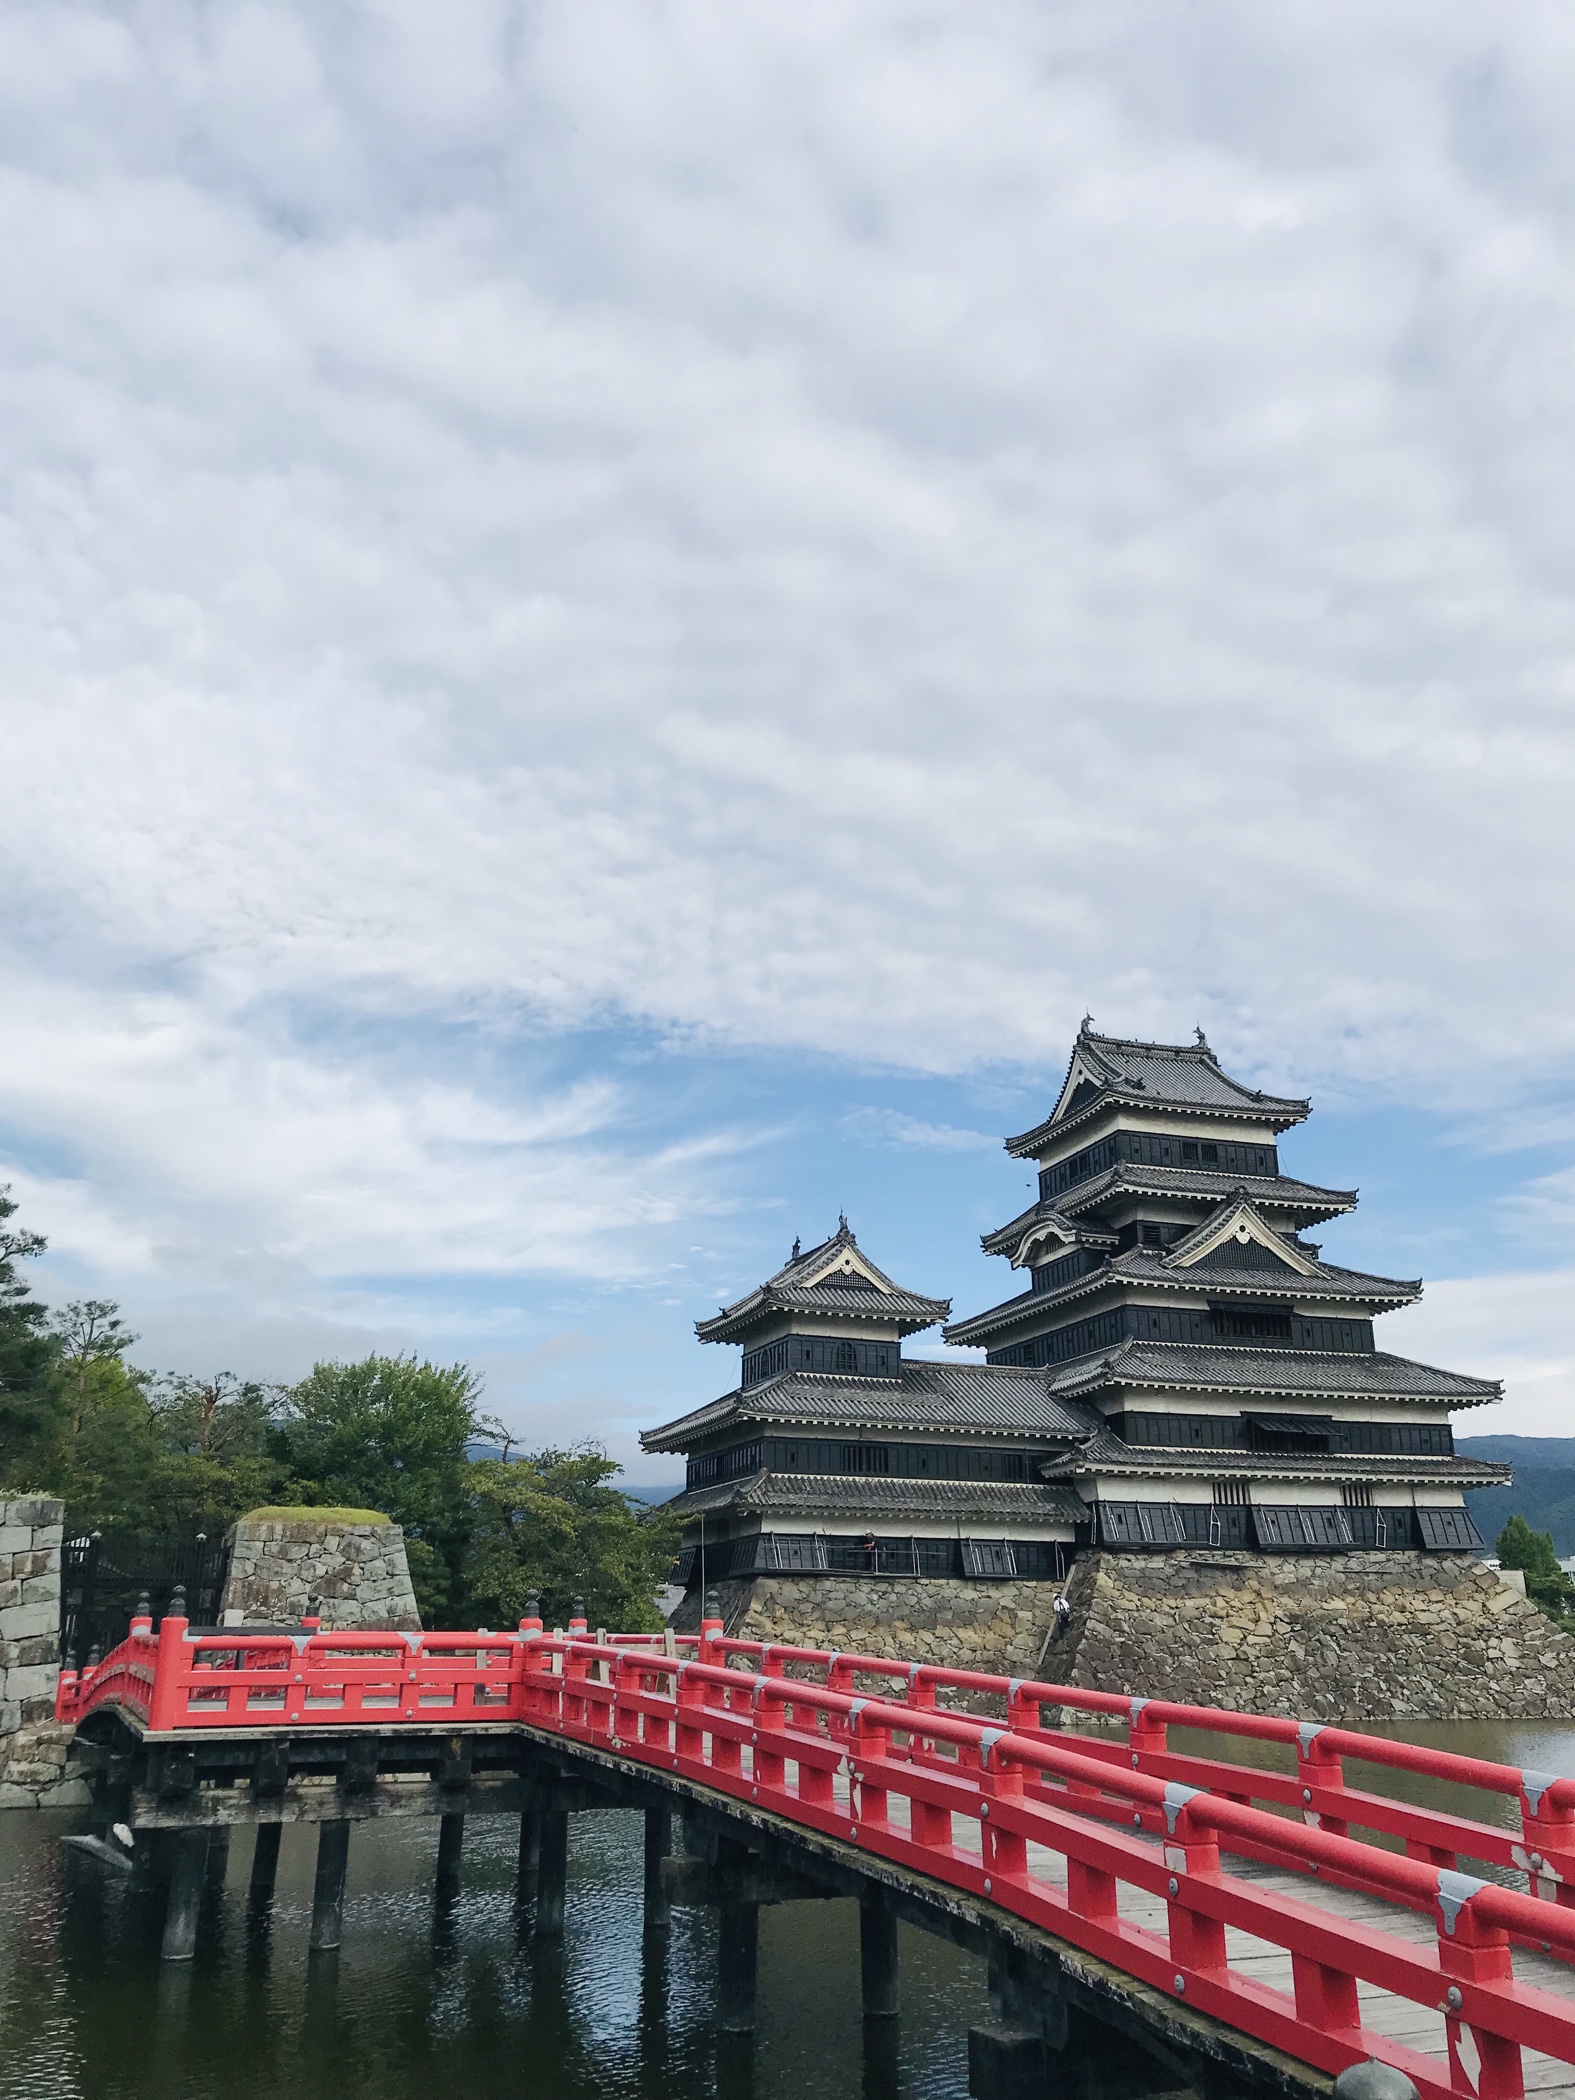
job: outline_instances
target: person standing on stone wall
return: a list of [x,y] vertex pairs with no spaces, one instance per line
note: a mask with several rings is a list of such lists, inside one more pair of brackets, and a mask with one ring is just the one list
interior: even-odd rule
[[1071,1607],[1064,1593],[1058,1590],[1055,1594],[1053,1602],[1054,1623],[1054,1637],[1058,1642],[1067,1628],[1071,1615]]

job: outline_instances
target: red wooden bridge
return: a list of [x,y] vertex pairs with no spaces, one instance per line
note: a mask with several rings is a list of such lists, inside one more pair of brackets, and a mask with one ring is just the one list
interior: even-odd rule
[[[884,1658],[730,1639],[714,1617],[694,1636],[592,1635],[582,1620],[551,1633],[529,1617],[513,1632],[398,1634],[194,1628],[171,1617],[134,1622],[130,1638],[92,1669],[63,1672],[56,1713],[69,1723],[111,1713],[142,1745],[372,1730],[385,1745],[405,1731],[512,1733],[600,1756],[604,1770],[644,1772],[820,1845],[819,1856],[917,1877],[1120,1973],[1140,2006],[1167,2001],[1326,2077],[1374,2058],[1406,2074],[1424,2100],[1497,2100],[1575,2088],[1575,1781],[1319,1725],[1112,1695]],[[1347,1783],[1346,1760],[1472,1791],[1477,1817],[1422,1806]],[[1224,1738],[1214,1755],[1170,1746],[1172,1728]],[[1279,1745],[1294,1774],[1240,1761],[1258,1745]]]

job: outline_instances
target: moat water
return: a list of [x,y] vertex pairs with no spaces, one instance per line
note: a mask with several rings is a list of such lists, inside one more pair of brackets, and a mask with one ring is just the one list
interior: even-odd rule
[[[361,1824],[353,1836],[343,1947],[335,1956],[307,1958],[315,1832],[286,1830],[272,1912],[248,1914],[249,1831],[237,1831],[223,1884],[211,1888],[198,1959],[187,1967],[160,1966],[161,1898],[58,1842],[83,1815],[0,1813],[0,2093],[13,2100],[581,2100],[958,2100],[967,2093],[966,2029],[988,2014],[982,1963],[925,1934],[902,1928],[903,2012],[898,2022],[872,2023],[868,2049],[860,2009],[857,1911],[851,1903],[792,1903],[761,1913],[759,2028],[753,2040],[718,2044],[712,2025],[715,1913],[676,1910],[664,1940],[644,1937],[641,1904],[641,1818],[627,1813],[573,1818],[565,1939],[552,1949],[534,1944],[514,1902],[517,1825],[506,1817],[471,1821],[457,1896],[435,1900],[436,1821]],[[1549,1724],[1408,1724],[1374,1732],[1575,1777],[1575,1727]],[[1349,1764],[1350,1783],[1513,1825],[1515,1805]],[[1174,1747],[1220,1749],[1218,1738],[1183,1740]]]

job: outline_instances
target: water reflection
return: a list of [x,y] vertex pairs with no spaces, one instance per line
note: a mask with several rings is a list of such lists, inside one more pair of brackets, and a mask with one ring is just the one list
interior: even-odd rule
[[[940,1940],[901,1928],[902,2019],[864,2023],[860,2009],[858,1912],[852,1903],[792,1903],[762,1912],[757,2034],[719,2044],[711,2020],[716,1970],[715,1913],[675,1909],[666,1931],[643,1930],[641,1818],[636,1814],[585,1815],[574,1820],[564,1939],[538,1944],[517,1899],[518,1824],[481,1817],[467,1832],[456,1884],[438,1889],[435,1821],[360,1825],[353,1838],[342,1950],[308,1957],[315,1832],[285,1831],[270,1904],[268,1863],[243,1829],[206,1890],[197,1960],[188,1966],[159,1963],[164,1878],[149,1846],[131,1877],[111,1876],[57,1840],[76,1817],[0,1814],[0,2091],[23,2100],[420,2100],[451,2093],[475,2100],[917,2100],[956,2100],[967,2092],[967,2027],[989,2016],[982,1966]],[[1575,1774],[1575,1729],[1555,1724],[1407,1724],[1381,1732],[1507,1763]],[[1349,1767],[1351,1784],[1513,1825],[1516,1806],[1372,1767]],[[1273,1768],[1290,1769],[1290,1759],[1268,1746],[1237,1746]],[[1221,1738],[1183,1739],[1176,1746],[1227,1754]]]
[[457,1886],[438,1889],[436,1826],[416,1820],[359,1826],[352,1845],[343,1948],[335,1954],[308,1956],[315,1832],[284,1832],[273,1897],[252,1885],[253,1834],[237,1832],[223,1879],[209,1882],[195,1962],[159,1963],[164,1878],[149,1846],[133,1876],[113,1878],[57,1841],[79,1819],[52,1815],[0,1815],[0,2090],[21,2100],[423,2100],[462,2091],[468,2100],[699,2100],[781,2100],[869,2094],[871,2100],[947,2100],[966,2091],[966,2027],[988,2014],[981,1966],[946,1945],[903,1930],[905,2017],[883,2024],[871,2064],[864,2066],[856,1907],[850,1903],[787,1905],[762,1914],[759,2032],[719,2050],[710,2020],[716,1963],[714,1913],[676,1910],[665,1933],[643,1930],[641,1817],[630,1813],[574,1818],[566,1931],[561,1942],[536,1942],[516,1900],[517,1824],[478,1818],[467,1834]]

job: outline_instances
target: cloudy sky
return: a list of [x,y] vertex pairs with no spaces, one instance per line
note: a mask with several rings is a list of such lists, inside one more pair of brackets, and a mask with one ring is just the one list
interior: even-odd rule
[[0,349],[8,411],[0,425],[0,1169],[50,1243],[41,1288],[118,1297],[152,1366],[294,1376],[318,1356],[394,1346],[484,1366],[492,1405],[528,1436],[633,1435],[727,1382],[690,1324],[848,1211],[877,1260],[969,1310],[1011,1288],[976,1244],[1026,1193],[998,1138],[1044,1113],[1084,1009],[1112,1031],[1180,1039],[1200,1022],[1232,1070],[1321,1103],[1286,1164],[1365,1191],[1363,1213],[1323,1234],[1331,1256],[1431,1280],[1426,1304],[1385,1324],[1391,1345],[1509,1379],[1509,1402],[1479,1428],[1575,1433],[1575,1032],[1570,901],[1575,862],[1575,25],[1564,7],[1090,0],[557,0],[555,5],[13,4],[0,17]]

